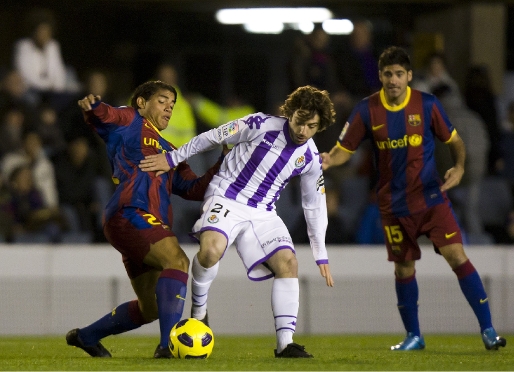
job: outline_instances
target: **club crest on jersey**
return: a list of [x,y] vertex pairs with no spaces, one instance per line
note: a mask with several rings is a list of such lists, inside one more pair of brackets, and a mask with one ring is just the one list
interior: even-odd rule
[[342,130],[338,139],[340,140],[338,141],[342,141],[346,133],[349,126],[349,122],[346,122]]
[[325,176],[321,175],[320,176],[316,182],[316,190],[322,194],[325,194],[325,190],[324,177]]
[[413,115],[408,115],[408,123],[412,126],[419,126],[421,123],[421,115],[419,114],[411,114]]
[[217,129],[217,134],[218,138],[220,141],[230,137],[235,134],[239,131],[239,126],[237,122],[238,121],[234,121],[221,126]]
[[217,216],[213,214],[214,215],[212,215],[206,220],[210,223],[213,224],[219,222],[219,220]]
[[295,160],[295,166],[296,168],[300,168],[304,166],[305,166],[306,160],[304,155],[303,155],[299,157]]

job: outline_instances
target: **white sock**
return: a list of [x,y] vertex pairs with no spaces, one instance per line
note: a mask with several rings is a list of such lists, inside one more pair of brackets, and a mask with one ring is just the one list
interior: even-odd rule
[[277,340],[277,352],[280,353],[289,344],[293,342],[293,334],[296,328],[296,324],[299,306],[299,283],[298,278],[281,278],[273,280],[272,293],[271,299],[273,315],[274,315]]
[[198,319],[202,319],[205,317],[207,310],[207,304],[208,292],[211,285],[217,274],[219,266],[219,262],[210,268],[205,268],[200,264],[196,254],[193,259],[192,270],[192,301],[193,305],[192,310],[192,317]]

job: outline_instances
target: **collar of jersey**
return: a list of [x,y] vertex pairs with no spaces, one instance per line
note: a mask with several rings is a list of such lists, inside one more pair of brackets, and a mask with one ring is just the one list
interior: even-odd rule
[[385,93],[383,87],[380,91],[380,96],[381,102],[386,109],[390,111],[399,111],[401,110],[409,103],[411,95],[411,89],[408,85],[407,88],[407,92],[406,96],[404,100],[401,105],[395,106],[390,106],[387,102],[385,97]]
[[147,123],[155,130],[160,137],[162,137],[159,130],[149,119],[145,118],[144,119],[146,122]]

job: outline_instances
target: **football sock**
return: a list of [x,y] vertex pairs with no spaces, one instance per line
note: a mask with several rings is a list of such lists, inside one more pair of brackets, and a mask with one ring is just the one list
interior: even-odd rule
[[122,304],[117,307],[111,312],[90,325],[79,330],[79,335],[81,339],[86,346],[92,346],[97,344],[104,337],[129,331],[140,327],[141,325],[149,323],[149,321],[145,320],[139,308],[137,299]]
[[452,271],[457,275],[460,287],[465,297],[472,308],[476,316],[480,326],[481,332],[490,327],[492,327],[492,323],[490,309],[487,295],[480,277],[478,273],[470,261],[468,259],[467,261]]
[[398,302],[397,306],[401,316],[402,321],[407,332],[410,332],[417,336],[421,336],[418,315],[418,305],[419,291],[415,274],[409,277],[401,279],[396,277],[395,285]]
[[188,274],[179,270],[173,269],[164,269],[161,273],[156,286],[156,296],[160,326],[161,339],[160,340],[160,346],[164,347],[168,347],[169,337],[170,332],[173,326],[181,319],[186,296],[187,286]]
[[288,346],[287,345],[293,342],[293,334],[296,328],[296,324],[299,306],[299,283],[298,278],[279,278],[273,280],[271,300],[272,309],[275,321],[275,326],[277,338],[277,352],[279,353]]
[[193,259],[192,268],[192,304],[194,305],[192,308],[192,317],[198,319],[203,319],[207,311],[207,306],[208,292],[211,285],[217,274],[219,266],[219,262],[210,268],[204,268],[200,263],[196,254]]

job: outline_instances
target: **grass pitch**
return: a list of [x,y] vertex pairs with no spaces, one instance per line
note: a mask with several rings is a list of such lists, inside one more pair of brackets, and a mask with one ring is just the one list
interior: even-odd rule
[[314,355],[314,359],[275,359],[273,353],[275,342],[274,336],[215,336],[215,343],[212,355],[207,360],[156,360],[151,357],[158,342],[158,337],[114,336],[106,338],[102,344],[111,352],[114,358],[104,359],[91,358],[81,350],[67,345],[63,336],[59,337],[0,337],[0,370],[17,370],[32,371],[36,370],[111,371],[145,370],[202,371],[317,371],[325,370],[336,371],[364,370],[385,371],[427,371],[454,370],[477,371],[494,370],[499,371],[514,370],[514,345],[508,343],[514,341],[514,335],[505,335],[508,342],[507,347],[494,352],[485,350],[479,335],[424,335],[427,347],[424,351],[402,352],[391,352],[389,346],[402,341],[403,335],[343,335],[295,336],[295,342],[306,345],[306,350]]

